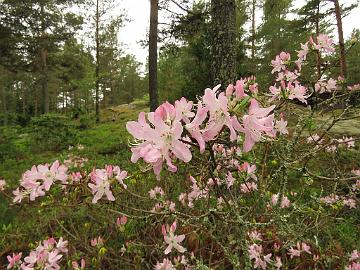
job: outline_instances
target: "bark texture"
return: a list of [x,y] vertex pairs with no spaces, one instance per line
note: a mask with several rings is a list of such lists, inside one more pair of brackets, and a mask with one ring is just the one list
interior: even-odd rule
[[220,83],[225,88],[229,83],[233,83],[236,78],[235,68],[236,54],[236,17],[235,0],[212,0],[211,3],[212,25],[213,38],[212,49],[211,54],[212,52],[212,82],[215,86]]
[[158,102],[157,79],[157,50],[158,28],[158,0],[151,0],[150,11],[150,19],[149,42],[149,85],[150,107],[150,111],[154,111],[158,106]]

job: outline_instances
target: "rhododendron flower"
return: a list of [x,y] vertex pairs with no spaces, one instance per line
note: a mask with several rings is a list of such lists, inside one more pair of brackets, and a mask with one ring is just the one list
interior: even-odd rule
[[301,244],[297,243],[297,248],[295,248],[291,247],[288,251],[288,255],[289,253],[291,260],[294,257],[300,257],[301,254],[300,245]]
[[277,270],[279,270],[283,265],[280,257],[276,256],[276,262],[274,266],[275,266]]
[[360,257],[360,252],[356,250],[353,250],[350,256],[349,261],[353,261],[359,259]]
[[2,179],[0,179],[0,191],[3,191],[4,190],[6,185],[6,181]]
[[114,166],[113,168],[113,172],[116,180],[118,180],[118,182],[122,185],[124,189],[127,189],[127,185],[124,182],[124,181],[127,176],[127,171],[123,170],[121,170],[119,166]]
[[271,106],[267,108],[260,108],[257,101],[253,98],[250,103],[249,114],[242,117],[243,123],[241,126],[236,124],[235,126],[237,130],[241,131],[241,132],[245,133],[245,138],[243,150],[245,152],[249,152],[252,148],[256,142],[260,141],[263,133],[267,134],[269,136],[274,137],[274,114],[268,115],[275,107],[275,105]]
[[360,270],[360,263],[354,262],[351,263],[351,264],[346,267],[345,266],[345,270]]
[[254,230],[250,232],[248,232],[248,234],[249,238],[254,241],[262,241],[262,238],[261,233],[257,232],[259,231]]
[[187,250],[178,243],[180,243],[185,239],[185,235],[178,235],[180,236],[174,235],[177,225],[175,220],[174,222],[170,227],[167,225],[162,225],[162,233],[164,237],[164,240],[168,245],[164,252],[165,254],[169,254],[173,248],[182,253],[186,251]]
[[17,253],[13,253],[12,256],[8,255],[7,258],[7,259],[9,263],[7,267],[7,269],[10,269],[15,267],[16,266],[20,265],[22,263],[21,259],[22,255],[21,251],[20,253],[16,254]]
[[176,270],[176,269],[170,260],[166,258],[164,258],[162,263],[158,262],[157,263],[154,268],[156,270]]
[[272,60],[271,63],[272,67],[273,65],[273,71],[272,69],[271,73],[279,72],[286,69],[286,64],[290,59],[290,55],[289,53],[281,52],[280,54],[276,56],[275,60]]
[[240,185],[240,191],[243,193],[249,193],[249,192],[257,190],[257,184],[253,182],[245,182]]
[[287,121],[285,121],[281,116],[280,120],[276,120],[275,126],[275,130],[281,134],[284,135],[289,134],[288,130],[287,129]]
[[78,270],[85,269],[85,261],[82,257],[80,267],[79,264],[75,261],[72,262],[72,266],[74,270]]
[[196,115],[195,114],[192,110],[193,106],[193,102],[191,101],[187,101],[183,96],[180,100],[176,100],[175,102],[175,106],[174,106],[176,113],[175,113],[179,118],[181,115],[181,119],[186,123],[188,123],[190,122],[190,118],[192,118]]
[[123,216],[117,218],[116,223],[118,226],[122,226],[126,224],[128,220],[128,219],[127,217],[123,215]]
[[104,169],[96,169],[91,173],[91,177],[92,183],[89,183],[88,185],[94,195],[92,202],[92,203],[96,204],[98,200],[102,198],[104,194],[105,194],[108,200],[111,201],[115,201],[115,197],[114,197],[110,188],[109,174],[111,174],[110,172]]
[[336,90],[337,89],[336,80],[335,80],[331,78],[326,82],[327,81],[320,81],[315,84],[315,91],[320,93],[320,94],[328,92],[331,93],[331,92]]
[[298,65],[299,70],[301,70],[302,64],[306,59],[307,55],[309,51],[308,43],[310,42],[306,42],[305,44],[300,44],[301,46],[301,50],[298,51],[298,60],[294,62]]
[[156,195],[159,194],[161,198],[163,195],[164,197],[164,192],[162,188],[157,186],[158,187],[154,187],[156,188],[150,190],[149,193],[150,198],[154,199],[155,197],[156,199]]
[[230,171],[227,173],[226,179],[227,187],[229,188],[234,184],[235,180],[235,179]]
[[178,116],[174,107],[168,103],[164,103],[153,113],[148,113],[148,121],[155,127],[153,128],[146,122],[145,113],[140,113],[137,122],[131,121],[126,124],[126,127],[128,131],[132,136],[141,141],[141,143],[131,149],[132,153],[131,161],[135,163],[139,158],[143,158],[145,162],[149,163],[153,166],[154,172],[159,179],[163,161],[165,160],[169,170],[173,172],[177,170],[176,166],[172,164],[171,155],[172,154],[183,161],[188,162],[191,160],[192,156],[190,151],[185,143],[181,142],[182,137],[183,127]]
[[50,168],[48,164],[42,165],[38,165],[37,167],[38,173],[38,177],[44,181],[43,183],[44,187],[45,190],[48,191],[53,183],[57,180],[58,180],[64,184],[66,184],[68,175],[67,177],[66,171],[67,173],[67,167],[63,165],[60,165],[59,161],[57,160],[50,166]]
[[322,50],[326,52],[335,52],[335,48],[333,46],[333,40],[326,35],[324,34],[320,34],[317,37],[316,43],[314,42],[312,38],[310,38],[310,41],[316,50]]
[[291,247],[288,251],[288,255],[289,253],[291,260],[294,257],[300,257],[300,255],[302,251],[307,253],[311,255],[310,246],[305,243],[301,243],[297,242],[296,248]]
[[294,84],[290,83],[288,85],[288,89],[289,93],[288,97],[290,100],[297,99],[303,103],[307,104],[307,100],[306,100],[309,96],[306,95],[306,91],[307,91],[306,87],[305,87],[301,85],[297,82],[294,82]]
[[[291,203],[289,199],[287,198],[289,197],[283,196],[280,203],[280,208],[286,208],[290,207]],[[279,198],[279,194],[273,194],[271,199],[271,203],[273,206],[277,205]]]
[[254,268],[256,269],[260,268],[262,269],[266,269],[267,265],[271,260],[270,257],[271,259],[272,254],[270,253],[266,255],[263,255],[262,252],[262,246],[260,245],[254,244],[250,246],[249,245],[248,251],[250,259],[251,260],[255,260],[254,263]]
[[200,126],[206,118],[207,116],[208,108],[204,107],[203,106],[201,102],[200,101],[197,105],[197,111],[195,116],[191,122],[192,123],[187,123],[185,126],[186,129],[190,134],[197,142],[199,145],[200,149],[200,153],[203,153],[205,149],[205,140],[203,136],[203,132],[200,128]]
[[219,85],[212,89],[207,88],[204,95],[202,99],[204,104],[209,112],[209,119],[203,132],[203,137],[205,141],[209,141],[214,140],[219,133],[222,129],[225,124],[230,130],[230,140],[233,141],[237,138],[235,130],[233,126],[237,121],[236,117],[231,117],[228,111],[228,100],[226,96],[225,96],[223,92],[216,96],[216,91],[219,89],[220,85]]
[[355,210],[356,206],[356,201],[354,199],[350,198],[346,199],[342,199],[344,200],[342,201],[344,205],[348,206],[350,208],[354,208]]
[[21,269],[24,270],[37,269],[56,270],[60,269],[59,263],[63,256],[63,254],[67,252],[67,241],[63,241],[61,237],[58,242],[53,238],[49,238],[41,243],[41,241],[38,246],[35,250],[30,251],[30,255],[24,258],[24,263],[21,264]]
[[102,246],[104,243],[103,239],[99,236],[98,237],[90,240],[90,242],[91,246],[95,247],[96,246]]

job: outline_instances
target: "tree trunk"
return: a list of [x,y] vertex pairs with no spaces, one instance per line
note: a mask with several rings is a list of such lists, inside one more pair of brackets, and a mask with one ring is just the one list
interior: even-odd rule
[[343,34],[342,19],[341,12],[341,8],[338,0],[333,0],[335,8],[335,13],[337,24],[338,35],[340,51],[340,64],[341,68],[340,73],[342,77],[346,77],[347,75],[346,61],[345,46]]
[[42,33],[41,46],[42,46],[40,50],[41,64],[41,68],[42,78],[41,82],[42,98],[42,112],[46,114],[47,113],[49,113],[49,97],[48,84],[47,57],[48,53],[46,47],[45,41],[46,37],[46,27],[44,19],[44,12],[45,12],[43,3],[42,5],[41,3],[41,28]]
[[235,70],[236,54],[235,46],[236,42],[236,17],[235,0],[211,0],[212,26],[213,36],[212,53],[212,81],[214,85],[221,84],[225,87],[230,83],[233,83],[236,78]]
[[96,119],[96,123],[100,123],[100,117],[99,98],[99,73],[100,69],[99,54],[100,49],[99,30],[99,23],[100,18],[99,9],[99,0],[96,0],[96,15],[95,19],[96,29],[95,33],[96,51],[96,59],[95,78],[95,101]]
[[3,119],[3,124],[6,125],[8,124],[7,107],[6,91],[3,83],[0,84],[1,101],[2,105]]
[[150,20],[149,43],[149,85],[150,107],[150,111],[154,111],[158,106],[157,78],[157,50],[158,28],[158,0],[150,0]]
[[252,67],[252,71],[253,75],[256,75],[256,68],[255,51],[255,39],[256,29],[255,20],[256,4],[256,0],[252,0],[252,26],[251,30],[252,34],[251,43],[251,51]]
[[47,50],[43,48],[41,50],[42,76],[41,86],[42,92],[42,110],[44,114],[49,113],[49,95],[48,88],[47,61]]
[[[320,2],[319,0],[317,4],[316,19],[315,25],[316,31],[316,38],[314,39],[317,43],[317,37],[318,37],[320,33],[319,29],[320,19]],[[316,53],[316,63],[317,75],[317,79],[318,81],[321,77],[321,55],[319,49]]]

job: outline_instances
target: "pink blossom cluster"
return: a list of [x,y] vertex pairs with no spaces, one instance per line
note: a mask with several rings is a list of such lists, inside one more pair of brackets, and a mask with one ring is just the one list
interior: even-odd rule
[[80,168],[84,167],[85,163],[89,160],[86,158],[82,158],[82,157],[71,154],[70,153],[65,161],[64,159],[64,165],[70,168]]
[[290,70],[289,67],[291,63],[290,58],[291,57],[289,53],[283,52],[276,56],[275,60],[272,60],[271,63],[273,67],[272,73],[277,73],[276,81],[279,82],[279,85],[276,83],[269,88],[271,99],[270,97],[270,101],[283,98],[292,100],[297,99],[303,103],[307,104],[306,99],[310,96],[307,95],[307,91],[306,87],[302,86],[298,80],[303,62],[304,62],[309,51],[308,43],[306,43],[301,45],[302,49],[298,53],[298,58],[295,62],[297,65],[298,69]]
[[288,256],[289,254],[291,259],[295,257],[300,257],[302,251],[303,252],[310,254],[311,254],[310,247],[310,246],[303,242],[301,243],[297,242],[297,244],[295,248],[294,247],[290,247],[290,249],[288,251]]
[[168,200],[164,200],[166,201],[156,203],[152,209],[151,208],[151,212],[158,212],[163,210],[166,209],[171,212],[175,212],[176,208],[176,204],[172,201]]
[[116,201],[111,190],[111,180],[116,179],[125,190],[128,186],[123,182],[127,175],[127,171],[121,170],[119,166],[106,165],[104,169],[97,169],[92,171],[90,175],[92,181],[88,185],[92,192],[94,196],[92,202],[93,203],[97,203],[105,194],[109,201]]
[[68,251],[67,247],[68,241],[64,241],[62,237],[57,241],[53,238],[50,238],[39,243],[35,250],[30,251],[29,256],[25,257],[23,262],[21,259],[23,253],[15,254],[11,256],[7,256],[9,263],[6,269],[12,269],[19,268],[23,270],[42,269],[60,270],[60,266],[59,264],[64,254],[66,254]]
[[[255,99],[250,99],[250,103],[248,114],[244,114],[240,120],[235,115],[231,115],[232,110],[237,110],[237,106],[241,100],[248,96],[244,91],[244,81],[239,80],[235,86],[229,85],[226,91],[226,96],[224,92],[218,93],[219,85],[212,89],[205,89],[205,93],[196,105],[184,98],[175,102],[175,106],[167,102],[161,105],[153,112],[146,114],[143,112],[139,114],[138,121],[129,121],[126,126],[128,131],[136,140],[136,144],[131,149],[132,153],[131,162],[137,162],[140,158],[151,165],[158,179],[159,178],[163,163],[166,162],[167,168],[170,172],[175,172],[178,168],[172,163],[178,159],[186,163],[190,161],[192,157],[188,135],[190,136],[190,140],[198,144],[201,153],[205,151],[205,143],[216,139],[225,127],[229,131],[230,137],[230,141],[235,141],[239,136],[238,132],[243,133],[245,137],[243,148],[244,153],[250,151],[256,142],[260,141],[264,135],[275,137],[274,124],[274,116],[272,112],[275,106],[265,108],[261,108]],[[254,84],[251,84],[253,92],[256,92]]]
[[4,179],[0,179],[0,191],[3,191],[4,190],[6,185],[6,181]]
[[[186,200],[188,201],[187,206],[191,208],[195,207],[194,206],[194,201],[198,200],[207,196],[209,192],[209,190],[208,186],[206,186],[203,188],[199,187],[199,186],[196,180],[193,176],[190,175],[189,178],[192,184],[191,187],[191,191],[188,193],[181,193],[178,198],[180,202],[184,205],[186,205]],[[213,185],[213,181],[211,180],[207,182],[209,186]]]
[[127,216],[123,215],[122,216],[117,218],[116,223],[116,225],[120,227],[125,225],[126,224],[128,220]]
[[360,90],[360,84],[354,84],[356,85],[348,86],[348,90],[351,91],[355,91]]
[[315,85],[315,91],[319,93],[319,94],[326,93],[330,93],[336,90],[337,88],[337,81],[331,78],[327,81],[318,81]]
[[[310,49],[318,50],[326,52],[334,52],[333,42],[327,35],[321,34],[316,38],[316,43],[312,38],[304,44],[301,44],[301,50],[298,51],[298,59],[293,62],[298,66],[294,70],[290,70],[291,61],[291,57],[290,53],[282,52],[271,61],[272,68],[272,73],[277,73],[276,81],[280,84],[276,83],[269,88],[271,95],[270,101],[277,99],[289,99],[291,100],[296,99],[307,105],[307,98],[311,95],[308,95],[306,87],[302,86],[298,80],[302,67],[307,59],[307,55],[310,51]],[[324,81],[320,81],[315,84],[315,91],[320,92],[318,93],[330,92],[336,89],[336,82],[334,79],[330,79],[326,82]]]
[[349,260],[349,265],[344,269],[349,270],[360,270],[360,252],[354,249],[350,255]]
[[14,203],[21,202],[25,197],[29,195],[30,200],[33,201],[38,197],[45,195],[45,191],[49,191],[53,183],[59,182],[63,185],[66,185],[68,176],[67,172],[68,168],[65,166],[60,164],[57,159],[52,165],[46,164],[34,166],[29,170],[24,173],[20,182],[20,186],[12,193],[16,196],[13,200]]
[[324,34],[318,34],[320,35],[316,37],[316,40],[314,40],[311,36],[310,39],[310,44],[311,44],[313,49],[321,51],[330,53],[335,52],[334,43],[332,39],[326,35]]
[[95,238],[90,240],[90,242],[91,246],[96,247],[100,247],[104,245],[104,241],[102,237],[99,236]]
[[173,262],[169,259],[168,258],[164,258],[162,262],[157,262],[157,263],[154,267],[155,270],[175,270],[177,266],[181,266],[183,270],[189,270],[193,269],[188,263],[188,261],[184,255],[180,256],[178,256],[173,258]]
[[80,270],[85,269],[85,264],[86,266],[85,260],[82,258],[80,262],[80,266],[78,263],[79,262],[74,261],[72,262],[72,266],[74,270]]
[[[286,208],[290,207],[291,203],[288,197],[286,196],[282,196],[282,198],[280,202],[280,208]],[[271,204],[272,206],[276,206],[278,204],[279,198],[279,194],[273,194],[271,198]]]
[[164,252],[166,255],[170,253],[171,252],[173,248],[178,251],[178,252],[183,253],[187,250],[182,246],[180,244],[185,238],[185,234],[180,235],[176,235],[174,234],[176,230],[177,226],[177,224],[175,220],[170,227],[167,223],[166,225],[162,225],[162,232],[164,239],[165,243],[168,245]]
[[345,206],[347,206],[350,208],[356,208],[356,203],[355,199],[351,198],[352,197],[339,196],[335,194],[330,194],[330,195],[323,197],[320,198],[320,201],[325,204],[328,205],[332,205],[337,203],[340,202]]
[[[262,245],[254,244],[253,244],[248,247],[248,251],[250,260],[254,260],[254,269],[267,269],[267,264],[271,262],[271,258],[272,254],[270,253],[266,255],[263,254],[263,249]],[[276,269],[278,269],[282,266],[281,261],[279,261],[279,267]]]

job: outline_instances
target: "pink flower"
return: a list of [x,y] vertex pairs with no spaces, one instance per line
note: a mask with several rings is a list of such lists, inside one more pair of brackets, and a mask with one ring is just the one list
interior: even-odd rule
[[230,188],[234,183],[235,182],[235,178],[233,177],[231,172],[229,171],[227,174],[226,180],[227,182],[227,187]]
[[349,261],[353,261],[356,260],[360,258],[360,252],[356,251],[358,250],[353,250],[350,256]]
[[301,244],[297,243],[297,250],[295,247],[295,250],[292,246],[289,250],[288,255],[289,253],[291,260],[294,257],[300,257],[301,251],[300,245]]
[[315,43],[311,37],[310,41],[314,47],[314,48],[318,50],[322,50],[325,52],[335,52],[335,48],[333,46],[333,40],[326,35],[324,34],[319,34],[319,35],[317,38],[317,42]]
[[128,220],[128,219],[127,217],[123,215],[123,216],[117,218],[116,223],[118,226],[122,226],[126,224]]
[[55,181],[59,181],[63,184],[67,184],[67,177],[68,177],[66,173],[68,168],[65,166],[60,164],[58,160],[57,160],[50,166],[50,168],[48,164],[43,165],[39,165],[37,166],[38,174],[38,179],[42,179],[43,181],[44,188],[47,192],[49,190],[51,186]]
[[250,103],[249,114],[244,116],[242,120],[243,120],[243,126],[235,125],[235,128],[245,134],[244,148],[243,151],[248,153],[252,148],[256,142],[260,141],[263,133],[267,134],[269,136],[274,137],[274,128],[273,130],[274,122],[274,114],[268,115],[275,107],[275,105],[271,106],[267,108],[260,108],[257,101],[253,98]]
[[63,253],[67,253],[68,251],[67,247],[68,243],[68,241],[64,241],[62,237],[61,236],[57,242],[56,247],[59,251]]
[[279,72],[286,69],[286,64],[290,59],[290,55],[289,53],[281,52],[280,54],[276,56],[275,60],[272,60],[271,63],[272,67],[273,65],[273,69],[271,73]]
[[113,172],[116,180],[118,180],[118,182],[122,185],[124,189],[127,189],[127,185],[124,182],[125,178],[126,178],[128,173],[126,172],[128,171],[121,171],[120,167],[118,166],[114,166],[113,168]]
[[176,268],[175,268],[170,260],[166,258],[164,258],[162,263],[158,262],[157,263],[154,268],[156,270],[176,270]]
[[7,267],[7,269],[10,269],[22,263],[21,259],[22,255],[21,251],[20,253],[17,254],[15,253],[14,252],[12,256],[8,255],[7,258],[7,259],[9,263]]
[[275,130],[281,134],[284,135],[289,134],[288,130],[287,129],[287,121],[286,121],[282,118],[279,119],[281,120],[277,120],[275,124]]
[[197,142],[199,145],[200,149],[200,153],[203,153],[205,149],[205,140],[203,136],[203,132],[200,128],[200,126],[206,118],[207,116],[208,108],[204,107],[203,106],[201,102],[200,101],[197,105],[197,111],[195,116],[191,122],[192,123],[187,123],[185,126],[186,129],[190,134]]
[[159,194],[161,198],[162,197],[164,196],[164,192],[162,188],[157,186],[158,187],[154,187],[156,188],[150,190],[149,193],[150,198],[155,199],[157,194]]
[[81,261],[81,265],[79,267],[79,264],[75,261],[72,262],[72,266],[74,269],[75,270],[85,269],[85,261],[82,257]]
[[[287,198],[289,197],[283,196],[280,203],[280,208],[286,208],[290,207],[291,203],[289,199]],[[279,194],[273,194],[271,198],[271,204],[274,206],[276,206],[278,202],[279,196]]]
[[248,232],[248,234],[249,238],[254,241],[262,241],[262,238],[261,233],[257,232],[259,231],[254,230],[250,232]]
[[14,203],[21,203],[21,202],[24,197],[24,193],[20,191],[19,186],[17,189],[13,191],[13,195],[15,196],[13,200]]
[[302,243],[301,246],[302,251],[307,252],[305,253],[311,254],[310,247],[310,246],[305,243]]
[[189,123],[190,121],[189,119],[194,117],[196,113],[192,112],[193,104],[193,102],[191,101],[187,101],[183,96],[180,100],[176,100],[175,103],[175,109],[176,113],[175,113],[178,117],[178,118],[182,117],[181,118],[185,123]]
[[185,239],[185,235],[178,235],[180,236],[174,235],[174,233],[177,227],[176,222],[175,220],[174,222],[169,228],[169,225],[162,225],[162,233],[164,237],[164,240],[168,245],[164,252],[165,254],[169,254],[173,248],[180,252],[181,253],[183,253],[187,250],[178,243],[180,243]]
[[110,183],[109,179],[112,175],[112,170],[111,172],[106,170],[107,169],[96,169],[91,173],[91,177],[92,183],[89,183],[88,185],[94,195],[92,202],[92,203],[96,204],[98,200],[102,198],[104,194],[105,194],[108,200],[111,201],[115,201],[115,198],[112,193],[110,189]]
[[315,91],[320,93],[320,94],[328,92],[331,93],[331,92],[336,90],[337,89],[336,80],[335,80],[331,78],[326,82],[327,81],[318,81],[315,85]]
[[281,258],[277,256],[276,258],[276,262],[274,266],[275,266],[277,270],[279,270],[282,266]]
[[138,121],[131,121],[127,123],[126,127],[129,133],[136,139],[141,142],[131,149],[132,153],[131,161],[135,163],[139,158],[143,158],[145,162],[150,163],[153,167],[154,172],[159,179],[163,161],[165,160],[169,170],[173,172],[177,170],[176,166],[172,164],[172,155],[187,163],[191,160],[192,156],[190,151],[185,143],[181,142],[182,137],[183,127],[179,120],[180,120],[174,107],[168,103],[164,103],[154,112],[148,114],[148,121],[152,124],[153,128],[146,122],[145,113],[140,113]]
[[249,193],[249,192],[257,190],[257,184],[253,182],[245,182],[240,185],[240,191],[243,193]]
[[102,246],[104,243],[103,239],[99,236],[98,237],[90,240],[91,246],[95,247],[96,246]]
[[344,269],[348,270],[360,270],[360,263],[354,262],[353,262]]
[[222,129],[225,124],[230,130],[230,140],[234,141],[237,137],[235,130],[233,126],[235,121],[237,121],[235,117],[231,117],[228,111],[228,100],[226,96],[225,96],[223,92],[216,96],[216,91],[219,89],[220,85],[219,85],[212,89],[206,89],[204,95],[202,99],[204,104],[208,110],[209,114],[209,119],[203,132],[203,137],[205,141],[209,141],[214,140],[219,133]]
[[6,185],[6,181],[2,179],[0,179],[0,191],[3,191],[4,190]]
[[297,99],[303,103],[307,104],[306,98],[310,97],[306,95],[306,91],[307,91],[306,87],[303,86],[296,82],[293,84],[289,82],[288,85],[288,89],[289,93],[288,97],[290,100]]

